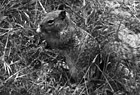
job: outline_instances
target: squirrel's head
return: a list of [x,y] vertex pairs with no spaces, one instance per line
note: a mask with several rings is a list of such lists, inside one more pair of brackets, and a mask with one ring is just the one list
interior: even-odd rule
[[40,32],[45,32],[46,34],[49,33],[47,34],[52,33],[50,34],[55,33],[61,32],[60,31],[65,29],[67,27],[68,23],[69,15],[66,11],[62,10],[58,10],[50,12],[46,14],[45,15],[45,16],[41,21],[38,26],[37,32],[39,33]]
[[67,34],[68,28],[70,25],[70,19],[69,15],[66,11],[62,10],[55,10],[57,11],[53,11],[46,14],[45,16],[41,21],[38,26],[37,32],[42,34],[43,38],[45,38],[45,39],[49,45],[53,48],[57,48],[63,45],[63,43],[67,43],[69,36],[70,36],[68,32]]

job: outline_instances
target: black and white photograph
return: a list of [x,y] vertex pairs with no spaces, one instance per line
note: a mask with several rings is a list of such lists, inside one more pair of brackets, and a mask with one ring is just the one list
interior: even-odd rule
[[140,0],[0,0],[0,95],[140,95]]

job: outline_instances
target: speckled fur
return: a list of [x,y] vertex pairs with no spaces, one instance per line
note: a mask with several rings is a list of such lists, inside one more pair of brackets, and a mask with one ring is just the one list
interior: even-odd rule
[[[66,56],[66,62],[68,65],[70,69],[70,73],[75,80],[78,80],[82,78],[86,72],[87,68],[92,64],[92,61],[96,55],[97,49],[97,41],[87,32],[80,28],[75,25],[70,18],[68,13],[64,11],[60,10],[56,10],[46,14],[46,15],[42,21],[41,21],[37,30],[37,32],[40,32],[46,40],[49,46],[53,49],[59,49],[63,55],[65,58]],[[49,21],[52,22],[50,26]]]

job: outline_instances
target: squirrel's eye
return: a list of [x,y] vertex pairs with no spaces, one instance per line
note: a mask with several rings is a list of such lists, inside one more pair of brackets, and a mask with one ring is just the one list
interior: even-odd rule
[[50,25],[52,25],[54,22],[54,20],[49,20],[47,23]]

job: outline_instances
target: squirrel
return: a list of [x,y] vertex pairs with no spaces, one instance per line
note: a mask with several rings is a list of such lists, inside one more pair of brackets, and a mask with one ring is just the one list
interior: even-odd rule
[[64,10],[56,10],[46,14],[39,24],[37,30],[36,30],[37,32],[42,34],[46,41],[48,45],[49,46],[53,49],[57,49],[61,51],[61,53],[66,59],[66,63],[67,63],[69,67],[69,71],[73,79],[74,79],[77,81],[78,81],[83,78],[87,71],[89,67],[90,66],[95,63],[92,63],[93,59],[96,57],[98,49],[98,45],[96,39],[89,33],[76,25],[70,18],[69,14]]

